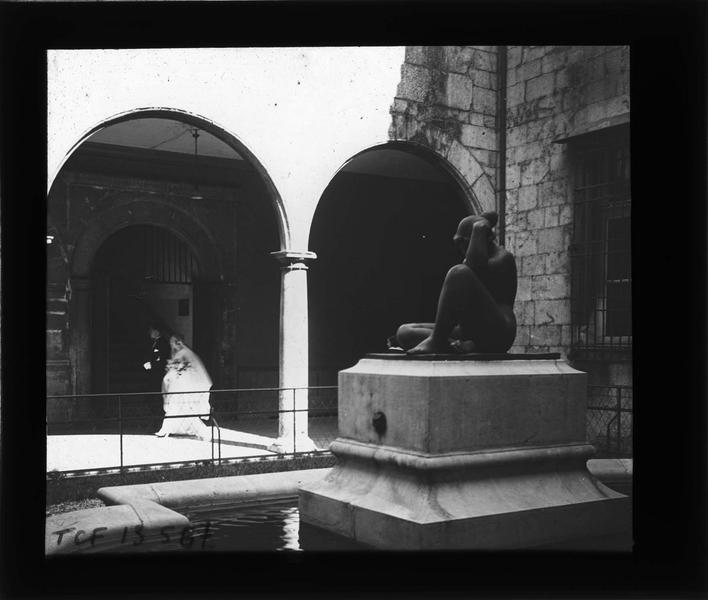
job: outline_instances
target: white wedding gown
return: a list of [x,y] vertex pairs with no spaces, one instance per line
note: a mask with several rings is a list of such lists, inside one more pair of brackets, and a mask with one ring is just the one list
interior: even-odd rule
[[[190,348],[183,347],[167,362],[166,373],[162,381],[163,407],[166,418],[175,415],[202,415],[205,420],[210,413],[209,390],[212,385],[212,381],[202,362]],[[197,416],[186,416],[163,419],[163,424],[157,435],[187,435],[194,436],[207,440],[211,440],[211,429]]]

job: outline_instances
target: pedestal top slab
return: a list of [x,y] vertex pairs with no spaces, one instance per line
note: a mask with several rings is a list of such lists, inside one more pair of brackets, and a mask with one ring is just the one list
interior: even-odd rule
[[426,354],[410,355],[403,352],[390,352],[388,353],[368,353],[363,357],[369,359],[403,360],[426,361],[489,361],[512,360],[556,360],[560,359],[560,353],[464,353]]
[[558,354],[539,355],[479,354],[454,354],[415,356],[400,355],[401,354],[367,354],[355,365],[339,372],[340,390],[343,383],[342,376],[346,379],[349,375],[366,373],[372,376],[394,377],[399,376],[430,380],[443,378],[496,377],[506,377],[514,375],[538,375],[571,374],[584,375],[572,367],[564,360],[560,359]]

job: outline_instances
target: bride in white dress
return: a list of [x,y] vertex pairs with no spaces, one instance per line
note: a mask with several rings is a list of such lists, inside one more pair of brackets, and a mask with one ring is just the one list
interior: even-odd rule
[[202,417],[194,416],[165,418],[159,431],[154,434],[159,437],[165,437],[172,434],[196,436],[201,439],[211,440],[211,431],[201,419],[207,419],[210,412],[209,398],[212,381],[202,361],[184,342],[179,335],[172,335],[170,339],[171,357],[167,363],[165,375],[162,382],[163,406],[166,417],[173,415],[202,415]]

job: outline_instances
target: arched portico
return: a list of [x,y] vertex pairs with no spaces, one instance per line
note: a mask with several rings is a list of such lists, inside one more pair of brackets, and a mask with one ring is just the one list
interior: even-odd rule
[[[456,165],[436,150],[444,148],[442,144],[432,145],[415,141],[393,140],[374,145],[354,155],[339,168],[318,200],[314,213],[307,223],[310,251],[282,251],[274,254],[282,264],[281,310],[281,387],[304,387],[308,385],[336,385],[336,371],[367,351],[382,350],[375,343],[373,331],[352,348],[353,356],[344,357],[335,365],[322,365],[325,356],[330,361],[347,342],[337,341],[340,331],[338,319],[330,315],[327,325],[322,326],[322,316],[346,305],[346,300],[321,303],[321,292],[325,289],[330,293],[347,290],[346,282],[358,277],[351,272],[351,263],[339,266],[351,276],[339,284],[337,267],[333,265],[326,249],[323,255],[317,246],[320,233],[312,229],[322,211],[319,207],[338,178],[369,173],[393,181],[400,176],[407,181],[414,179],[416,168],[428,171],[425,177],[447,187],[444,194],[450,202],[445,206],[446,217],[437,220],[444,224],[436,234],[449,241],[460,218],[466,215],[494,209],[495,197],[485,173],[471,154],[460,143],[452,142],[445,150],[445,156],[452,152]],[[286,391],[281,395],[280,410],[298,409],[299,414],[281,420],[280,439],[273,449],[288,451],[313,448],[307,433],[308,391]],[[428,305],[434,306],[439,288],[434,266],[430,266],[421,276],[424,283]],[[335,235],[332,244],[344,243],[352,253],[361,255],[373,250],[375,241],[365,235],[358,240],[344,241]],[[439,256],[433,261],[448,268],[455,257],[453,248],[433,249]],[[426,300],[419,299],[420,310],[399,314],[402,320],[421,320]],[[359,273],[362,285],[376,285],[366,273]],[[353,306],[347,317],[366,310],[364,304]],[[393,327],[392,316],[381,318],[381,328],[387,320]],[[355,334],[360,336],[368,328],[357,326]],[[308,282],[309,267],[317,280]],[[379,336],[382,343],[395,329]],[[433,135],[432,140],[443,140],[441,135]],[[378,216],[373,214],[367,217],[373,221]],[[408,157],[408,163],[400,161],[403,156]],[[379,261],[377,267],[384,267],[386,263]],[[361,315],[359,321],[363,323],[368,320]],[[430,221],[435,222],[433,209]],[[368,323],[370,329],[377,325]],[[323,345],[323,336],[328,339]],[[309,360],[314,360],[313,369]]]
[[[111,208],[93,215],[76,243],[71,259],[70,285],[73,297],[70,309],[71,322],[69,351],[74,368],[74,390],[79,393],[91,392],[91,300],[93,292],[92,265],[97,253],[106,240],[122,229],[134,225],[152,225],[162,227],[188,243],[202,268],[201,276],[205,281],[217,282],[236,277],[217,250],[217,245],[208,223],[202,223],[195,212],[181,209],[172,202],[163,200],[159,194],[110,193]],[[285,209],[272,181],[259,162],[238,139],[207,119],[182,111],[161,108],[135,110],[111,118],[92,128],[72,149],[64,164],[95,134],[135,119],[172,119],[208,132],[230,146],[254,168],[266,190],[266,195],[275,213],[280,249],[272,246],[257,256],[250,250],[239,251],[251,266],[260,262],[267,271],[280,263],[280,318],[278,340],[278,361],[272,368],[277,371],[277,385],[288,390],[281,393],[280,408],[284,410],[294,408],[293,401],[297,401],[297,409],[307,405],[307,391],[299,389],[295,394],[290,388],[307,388],[308,379],[306,262],[315,257],[310,253],[289,249],[291,233]],[[307,418],[303,427],[293,429],[293,414],[281,413],[278,440],[273,449],[283,451],[315,449],[307,434]],[[238,367],[237,383],[244,387],[269,387],[276,384],[268,380],[268,365],[254,364],[251,369]],[[248,312],[262,307],[263,302],[246,301],[230,310],[240,315],[240,322],[249,322]],[[240,337],[238,328],[225,331],[224,335],[234,335],[242,353],[247,342]],[[189,187],[185,187],[177,193],[189,196]],[[263,212],[262,208],[253,207],[250,212]],[[256,289],[262,293],[265,289],[259,285]],[[249,285],[239,286],[248,292]],[[270,337],[264,332],[263,339]]]

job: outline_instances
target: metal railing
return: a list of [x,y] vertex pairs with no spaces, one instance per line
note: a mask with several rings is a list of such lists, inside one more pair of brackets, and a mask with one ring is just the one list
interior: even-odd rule
[[[79,418],[47,420],[48,434],[65,433],[103,433],[118,435],[118,450],[115,464],[96,467],[63,469],[52,472],[48,476],[74,476],[83,474],[120,472],[202,465],[206,463],[216,465],[251,462],[309,455],[327,455],[330,451],[323,449],[298,449],[298,428],[303,426],[310,417],[331,417],[337,414],[337,385],[287,388],[249,388],[214,390],[209,391],[212,408],[210,413],[191,412],[166,416],[156,411],[130,415],[126,413],[126,407],[136,409],[128,400],[163,399],[160,392],[47,396],[48,401],[61,401],[67,403],[84,415]],[[132,433],[153,433],[145,425],[155,425],[162,419],[203,418],[209,422],[211,456],[158,462],[125,461],[124,438]],[[632,456],[632,388],[628,386],[588,386],[587,439],[597,448],[599,457]],[[238,432],[257,435],[274,440],[287,433],[281,429],[285,426],[292,429],[292,450],[273,452],[266,450],[258,452],[259,445],[246,457],[223,456],[225,445],[253,447],[249,442],[225,440],[223,432],[231,427]],[[308,408],[299,407],[297,394],[308,392]],[[325,437],[325,443],[337,436],[336,423],[332,423]],[[254,396],[262,396],[255,403],[263,405],[269,402],[274,406],[253,410]],[[106,402],[115,404],[115,415],[105,416]],[[238,407],[240,397],[249,408]],[[173,394],[192,394],[201,392],[173,392]],[[271,398],[263,398],[263,394],[271,394]]]
[[602,386],[590,385],[588,389],[587,422],[587,438],[596,447],[599,457],[631,457],[633,450],[633,413],[632,402],[633,398],[631,386]]
[[[68,433],[100,433],[118,435],[118,450],[115,464],[97,467],[60,469],[49,472],[49,476],[74,476],[84,474],[123,472],[205,464],[223,464],[308,455],[328,454],[329,450],[307,448],[298,450],[299,435],[310,416],[336,416],[336,385],[286,388],[246,388],[163,393],[157,392],[135,392],[47,396],[47,434]],[[204,457],[159,462],[125,461],[124,438],[132,433],[147,433],[146,426],[153,425],[162,419],[201,419],[209,422],[211,451],[209,459]],[[280,437],[291,438],[282,426],[292,427],[292,451],[256,451],[244,457],[224,457],[223,447],[227,445],[248,447],[250,442],[229,441],[224,439],[223,430],[237,422],[238,432],[253,435],[248,429],[263,428],[263,423],[271,420],[277,425],[273,436],[260,436],[274,441]],[[157,410],[164,396],[210,393],[211,409],[209,413],[195,411],[166,415]],[[64,411],[72,413],[70,417],[63,419],[51,418],[50,404],[63,404]],[[238,408],[239,397],[245,397],[247,406],[253,406],[254,396],[260,396],[258,404],[271,404],[271,406],[257,410]],[[308,407],[302,408],[302,394],[308,394]],[[261,398],[265,394],[270,394],[272,398]],[[321,392],[328,392],[323,401]],[[129,414],[131,410],[142,414]]]

